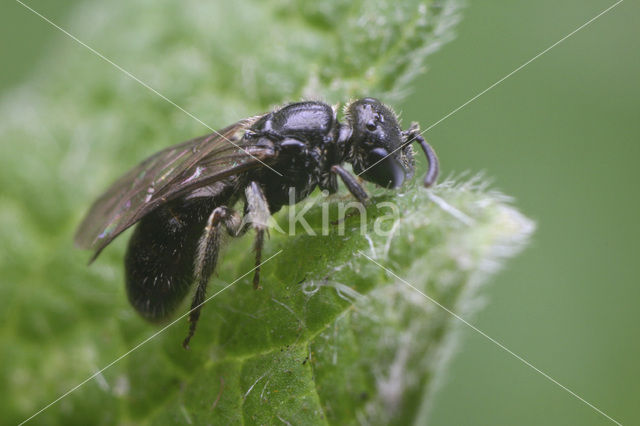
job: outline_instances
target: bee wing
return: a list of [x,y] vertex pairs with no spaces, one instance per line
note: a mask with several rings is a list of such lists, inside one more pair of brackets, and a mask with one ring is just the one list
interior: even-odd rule
[[244,132],[260,117],[254,117],[234,124],[216,133],[199,137],[165,149],[151,156],[135,167],[115,182],[92,206],[76,232],[75,241],[77,247],[96,250],[92,260],[117,236],[161,204],[203,186],[211,184],[219,180],[262,165],[261,161],[268,161],[274,154],[271,149],[248,144],[243,138]]

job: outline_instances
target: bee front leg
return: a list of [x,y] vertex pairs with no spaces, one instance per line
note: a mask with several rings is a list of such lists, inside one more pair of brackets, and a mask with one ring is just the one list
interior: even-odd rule
[[216,266],[222,237],[222,226],[224,226],[229,234],[233,236],[237,235],[239,229],[241,224],[241,216],[234,211],[224,206],[221,206],[214,209],[208,219],[203,233],[198,242],[194,264],[194,280],[198,284],[192,302],[189,317],[190,326],[188,334],[183,343],[183,347],[187,350],[190,339],[194,335],[196,327],[206,295],[206,291],[209,280]]
[[332,172],[339,176],[347,188],[351,193],[358,201],[364,205],[366,205],[368,201],[368,195],[364,188],[359,184],[355,176],[354,176],[341,166],[339,165],[335,165],[331,167],[331,172]]
[[255,270],[253,280],[254,289],[259,289],[261,256],[264,242],[264,235],[268,228],[268,222],[271,216],[267,200],[261,188],[257,182],[250,182],[245,189],[246,206],[247,214],[247,221],[256,231],[256,236],[254,245],[255,255]]

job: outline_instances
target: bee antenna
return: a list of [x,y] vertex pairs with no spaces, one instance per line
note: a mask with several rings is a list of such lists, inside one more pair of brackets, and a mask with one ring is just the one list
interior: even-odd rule
[[424,187],[430,187],[436,182],[439,172],[439,160],[434,150],[419,133],[415,133],[417,129],[409,129],[414,131],[408,132],[406,139],[403,145],[403,148],[415,141],[419,143],[428,161],[428,169],[424,181]]

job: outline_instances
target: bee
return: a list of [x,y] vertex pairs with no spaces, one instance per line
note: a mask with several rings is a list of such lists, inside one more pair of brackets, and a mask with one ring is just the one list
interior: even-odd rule
[[[255,231],[255,253],[254,288],[259,288],[261,256],[268,218],[286,205],[304,200],[317,187],[330,193],[338,191],[338,178],[359,202],[366,204],[370,198],[357,177],[342,166],[345,162],[351,164],[353,172],[365,180],[385,188],[397,188],[414,174],[413,141],[418,142],[427,158],[429,166],[423,184],[428,187],[436,182],[439,166],[436,154],[420,134],[417,122],[403,132],[394,112],[375,98],[363,98],[346,105],[344,123],[339,122],[335,110],[325,103],[314,101],[292,103],[263,115],[242,120],[219,131],[165,149],[149,157],[115,182],[92,206],[77,231],[75,241],[79,247],[94,250],[90,263],[120,234],[132,225],[136,225],[124,258],[126,289],[130,303],[144,318],[152,322],[160,322],[171,316],[195,285],[189,316],[189,332],[182,345],[186,348],[195,331],[209,280],[216,267],[222,241],[225,236],[239,237],[250,229]],[[242,214],[233,208],[242,204]]]

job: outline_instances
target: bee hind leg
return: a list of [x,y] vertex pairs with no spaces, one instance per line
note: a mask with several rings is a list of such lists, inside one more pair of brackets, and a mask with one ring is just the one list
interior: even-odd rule
[[229,234],[233,236],[237,235],[241,224],[241,218],[239,214],[223,205],[214,209],[208,219],[203,233],[198,242],[194,264],[194,276],[197,286],[192,302],[189,317],[190,326],[188,334],[183,343],[183,347],[187,350],[191,337],[194,335],[202,306],[205,301],[207,287],[209,279],[213,272],[216,266],[222,237],[222,226],[224,226]]

